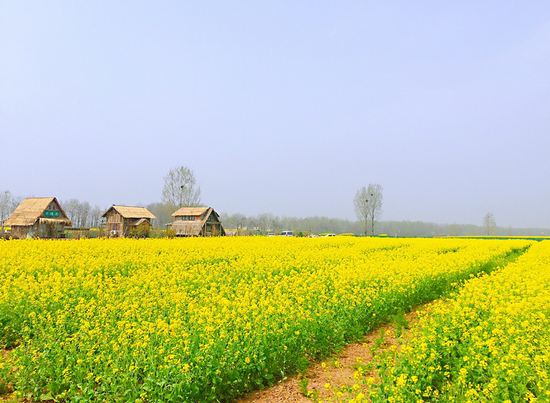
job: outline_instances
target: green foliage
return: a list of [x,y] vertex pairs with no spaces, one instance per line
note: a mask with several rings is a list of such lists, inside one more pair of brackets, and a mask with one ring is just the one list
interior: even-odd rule
[[168,229],[164,230],[164,237],[167,238],[172,238],[176,237],[176,230],[175,230],[171,228],[166,228]]
[[11,363],[6,360],[2,351],[0,349],[0,401],[3,401],[2,396],[3,395],[13,392],[13,388],[11,382],[13,381],[13,377],[14,371],[13,371]]
[[12,392],[12,390],[4,380],[0,378],[0,397],[5,394],[7,394]]
[[307,378],[303,378],[298,382],[300,393],[305,396],[308,397],[308,388],[309,381]]
[[98,228],[90,228],[90,238],[95,238],[102,237],[104,232],[102,229]]
[[382,347],[386,345],[385,335],[385,331],[384,329],[380,329],[376,338],[374,339],[371,351],[373,354]]
[[134,238],[148,238],[151,231],[151,225],[148,223],[142,223],[142,224],[130,228],[128,232],[128,236]]
[[396,330],[396,337],[400,337],[403,331],[403,330],[411,328],[405,314],[404,310],[399,310],[397,313],[390,316],[392,324],[393,324]]
[[152,229],[149,234],[149,237],[157,239],[162,238],[174,238],[176,235],[176,231],[170,228],[168,228],[164,230],[158,229]]

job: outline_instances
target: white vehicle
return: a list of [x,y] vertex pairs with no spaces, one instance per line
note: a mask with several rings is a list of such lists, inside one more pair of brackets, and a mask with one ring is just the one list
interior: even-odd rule
[[290,237],[294,236],[293,233],[293,231],[282,231],[281,234],[281,236],[286,236]]
[[326,234],[321,237],[332,237],[336,236],[336,235],[332,233],[330,234]]
[[267,234],[268,237],[273,236],[274,236],[276,235],[272,232],[268,233]]

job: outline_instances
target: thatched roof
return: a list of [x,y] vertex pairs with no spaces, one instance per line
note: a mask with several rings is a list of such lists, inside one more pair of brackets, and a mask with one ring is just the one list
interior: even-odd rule
[[123,206],[117,205],[113,205],[108,208],[102,216],[102,217],[106,217],[107,213],[112,209],[116,210],[124,218],[145,218],[154,219],[156,218],[150,211],[143,207]]
[[150,221],[144,218],[142,218],[137,221],[129,225],[136,226],[138,226],[145,223],[146,224],[151,225]]
[[204,222],[202,221],[177,221],[171,224],[171,228],[176,231],[176,235],[181,236],[196,236],[200,235],[201,229],[203,228]]
[[[72,225],[71,221],[67,217],[55,197],[39,197],[37,198],[28,198],[22,201],[21,203],[8,218],[3,225],[6,226],[33,226],[39,218],[41,223]],[[52,201],[56,203],[60,211],[60,218],[40,218]]]
[[210,209],[210,207],[183,207],[178,210],[171,215],[174,216],[188,216],[192,215],[199,216],[206,212],[206,211]]
[[59,224],[61,223],[66,225],[70,225],[72,224],[70,220],[67,218],[59,217],[61,218],[42,218],[42,217],[38,219],[38,220],[40,224]]

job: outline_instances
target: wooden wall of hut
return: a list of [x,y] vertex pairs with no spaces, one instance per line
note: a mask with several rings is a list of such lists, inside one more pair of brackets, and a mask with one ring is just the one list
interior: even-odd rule
[[106,218],[105,227],[107,236],[124,236],[124,220],[121,214],[117,212],[117,211],[113,209],[107,214]]
[[22,239],[26,238],[29,233],[29,230],[32,228],[29,226],[11,226],[10,236],[15,239]]

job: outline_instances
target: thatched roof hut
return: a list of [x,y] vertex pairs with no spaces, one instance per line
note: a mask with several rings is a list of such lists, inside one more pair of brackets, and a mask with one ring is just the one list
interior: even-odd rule
[[152,226],[151,220],[156,218],[150,211],[143,207],[113,205],[103,213],[102,217],[106,218],[106,232],[107,236],[117,237],[122,236],[128,236],[133,229],[143,234],[149,231]]
[[219,219],[219,216],[212,207],[184,207],[173,213],[172,216],[175,217],[175,221],[171,224],[171,228],[176,231],[176,235],[184,237],[193,236],[225,236],[225,231]]
[[3,226],[11,227],[11,231],[10,235],[14,238],[38,237],[43,238],[64,238],[64,227],[73,225],[68,218],[55,197],[26,198],[4,222]]

